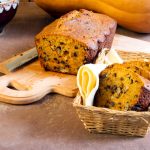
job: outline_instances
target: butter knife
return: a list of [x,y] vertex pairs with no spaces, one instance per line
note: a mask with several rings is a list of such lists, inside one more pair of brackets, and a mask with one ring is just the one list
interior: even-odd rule
[[32,60],[38,56],[38,54],[36,49],[35,47],[33,48],[28,50],[24,52],[10,58],[0,63],[0,73],[5,74],[7,74],[21,66],[26,63]]

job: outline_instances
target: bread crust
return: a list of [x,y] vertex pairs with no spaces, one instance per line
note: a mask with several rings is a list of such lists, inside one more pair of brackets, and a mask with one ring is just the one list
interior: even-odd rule
[[132,110],[141,111],[147,111],[150,104],[150,81],[146,79],[145,79],[142,77],[141,77],[144,83],[145,83],[144,87],[142,87],[140,95],[138,101],[136,105],[132,107]]

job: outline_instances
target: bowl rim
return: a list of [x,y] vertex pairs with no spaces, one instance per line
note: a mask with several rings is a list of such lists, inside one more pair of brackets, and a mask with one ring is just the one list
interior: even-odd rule
[[10,3],[11,2],[15,2],[19,3],[19,0],[6,0],[8,1],[1,2],[0,5],[4,5]]

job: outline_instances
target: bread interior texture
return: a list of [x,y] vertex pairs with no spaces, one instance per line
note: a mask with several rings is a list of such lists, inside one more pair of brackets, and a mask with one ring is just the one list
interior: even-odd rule
[[52,35],[40,39],[39,41],[38,39],[37,50],[38,48],[39,57],[41,64],[45,69],[46,70],[73,74],[77,74],[79,67],[85,63],[86,63],[86,54],[87,48],[84,44],[77,41],[69,37],[57,35]]

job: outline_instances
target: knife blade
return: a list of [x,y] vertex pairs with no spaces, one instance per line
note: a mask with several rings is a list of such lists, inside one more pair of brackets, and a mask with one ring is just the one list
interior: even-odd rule
[[37,57],[38,55],[36,48],[35,47],[33,48],[28,50],[22,53],[12,57],[0,63],[0,73],[5,74],[7,74],[21,66],[26,63]]

